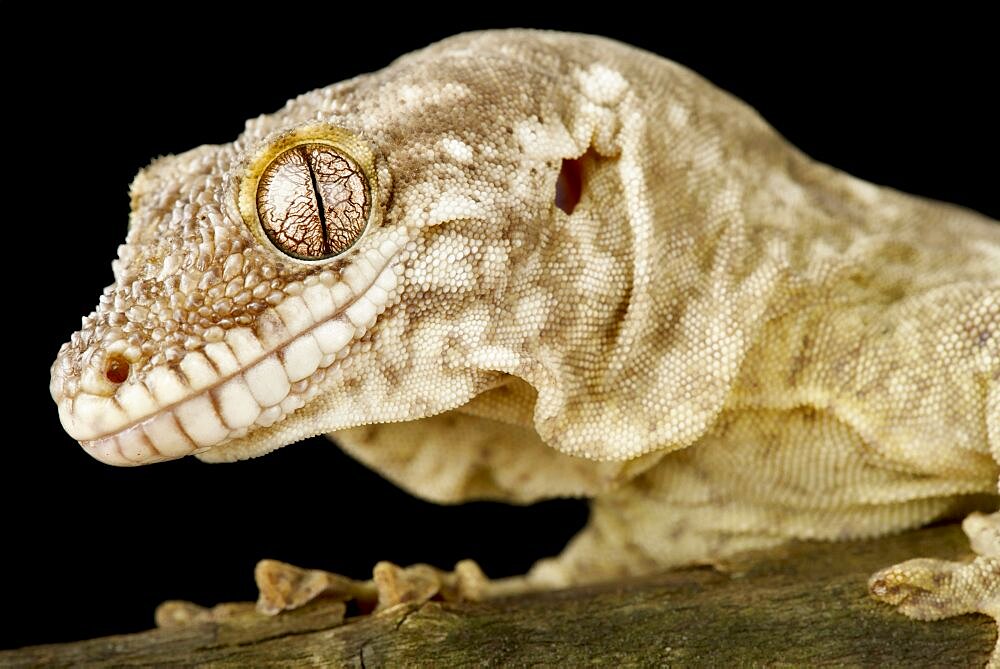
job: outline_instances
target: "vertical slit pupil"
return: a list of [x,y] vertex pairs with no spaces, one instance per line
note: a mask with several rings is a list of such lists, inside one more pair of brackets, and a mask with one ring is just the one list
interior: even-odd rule
[[325,204],[317,180],[313,164],[314,157],[312,156],[303,148],[302,152],[309,174],[317,207],[322,233],[322,240],[324,253],[330,253],[330,243],[325,210]]
[[563,159],[556,185],[555,202],[558,207],[567,214],[571,214],[579,202],[582,194],[582,159]]

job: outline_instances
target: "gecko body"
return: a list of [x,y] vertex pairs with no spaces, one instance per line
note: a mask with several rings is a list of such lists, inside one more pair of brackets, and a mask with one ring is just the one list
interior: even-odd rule
[[[134,180],[129,234],[114,264],[115,281],[53,364],[51,390],[66,430],[99,460],[118,465],[143,464],[192,454],[211,463],[253,457],[315,434],[331,434],[346,451],[414,494],[442,503],[484,498],[522,504],[559,495],[593,497],[591,521],[559,557],[541,561],[522,580],[495,587],[554,587],[718,559],[795,538],[832,540],[876,536],[996,504],[1000,457],[1000,225],[973,212],[871,185],[809,159],[785,141],[751,109],[674,62],[598,37],[525,31],[495,31],[458,36],[402,58],[383,70],[305,94],[275,113],[252,119],[234,142],[158,159]],[[1000,616],[1000,524],[997,514],[973,513],[965,522],[979,557],[964,566],[926,559],[892,567],[872,577],[872,592],[918,618],[974,611]],[[491,591],[467,565],[457,576],[467,590]],[[269,607],[287,609],[316,594],[313,590]]]

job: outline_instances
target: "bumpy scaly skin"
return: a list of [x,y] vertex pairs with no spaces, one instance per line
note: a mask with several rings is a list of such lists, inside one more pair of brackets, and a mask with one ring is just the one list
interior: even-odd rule
[[[52,391],[66,429],[98,458],[117,464],[149,462],[194,452],[209,462],[254,456],[308,436],[336,431],[341,446],[403,487],[431,500],[499,499],[520,503],[564,494],[595,497],[592,521],[559,558],[539,563],[526,579],[533,586],[573,583],[716,558],[793,537],[841,539],[898,531],[970,508],[997,492],[1000,455],[1000,226],[975,213],[877,187],[808,160],[743,104],[674,63],[605,39],[506,30],[459,36],[403,58],[380,71],[304,95],[274,114],[253,119],[236,142],[159,159],[134,180],[131,228],[114,266],[116,281],[53,364]],[[284,135],[318,122],[346,130],[371,150],[376,220],[347,256],[312,264],[289,259],[248,227],[238,211],[238,191],[256,157]],[[976,517],[979,559],[966,567],[928,561],[875,575],[872,592],[923,618],[930,599],[943,614],[972,610],[998,615],[997,514]],[[564,160],[582,168],[582,198],[569,215],[555,205],[556,181]],[[128,361],[129,377],[120,385],[107,380],[108,359]]]

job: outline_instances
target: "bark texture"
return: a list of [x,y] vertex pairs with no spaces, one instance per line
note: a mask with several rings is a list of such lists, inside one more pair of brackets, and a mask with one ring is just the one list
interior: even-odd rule
[[803,665],[940,667],[983,667],[996,637],[995,625],[987,617],[970,615],[937,622],[914,622],[867,597],[866,578],[879,568],[919,555],[963,559],[970,555],[966,538],[954,524],[871,541],[838,543],[798,543],[723,566],[724,572],[708,568],[690,569],[616,583],[479,603],[402,605],[379,614],[342,621],[344,608],[340,603],[322,602],[272,618],[251,613],[217,621],[72,643],[45,645],[0,652],[1,666],[128,666],[176,664],[226,666],[339,666],[358,667],[403,666],[692,666]]

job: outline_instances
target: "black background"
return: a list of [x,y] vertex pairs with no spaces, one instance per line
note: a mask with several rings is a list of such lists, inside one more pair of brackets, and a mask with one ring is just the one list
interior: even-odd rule
[[248,117],[272,111],[294,95],[385,65],[396,56],[461,30],[522,25],[607,34],[675,59],[752,104],[786,137],[809,154],[865,179],[1000,216],[996,82],[998,61],[989,21],[977,16],[950,20],[932,16],[919,27],[903,25],[898,17],[874,23],[866,12],[811,19],[785,14],[769,20],[721,14],[661,19],[632,12],[616,20],[610,7],[589,18],[581,7],[571,16],[542,18],[537,13],[447,20],[443,8],[401,18],[385,7],[320,10],[287,4],[262,14],[243,9],[206,23],[203,8],[160,6],[157,17],[40,10],[35,16],[15,17],[5,8],[7,30],[29,46],[4,43],[6,162],[4,264],[4,437],[0,473],[0,574],[5,614],[0,630],[0,648],[149,628],[156,603],[174,597],[205,603],[254,598],[252,567],[263,556],[364,577],[376,560],[425,561],[449,568],[458,558],[475,557],[491,576],[517,573],[541,556],[556,553],[587,517],[582,501],[555,501],[525,509],[486,504],[442,508],[410,498],[320,437],[250,462],[209,466],[190,459],[134,469],[114,469],[92,460],[62,431],[47,389],[50,361],[111,279],[110,262],[126,231],[129,180],[154,156],[234,139]]

